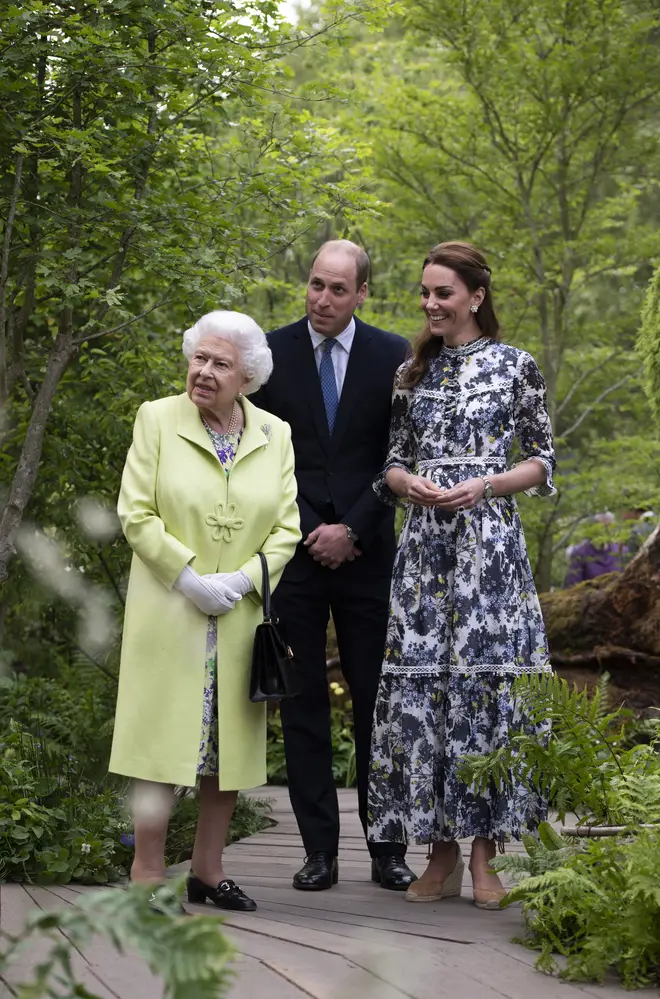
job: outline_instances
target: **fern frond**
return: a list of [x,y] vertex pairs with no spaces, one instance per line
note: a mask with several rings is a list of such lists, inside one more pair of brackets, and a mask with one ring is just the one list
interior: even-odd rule
[[[173,999],[218,999],[226,993],[233,976],[231,964],[236,955],[235,949],[223,932],[220,920],[209,916],[180,917],[177,898],[171,892],[180,894],[183,886],[183,878],[177,883],[156,889],[156,899],[163,914],[155,913],[150,903],[153,887],[133,884],[127,891],[106,891],[84,896],[76,906],[36,913],[29,918],[19,937],[6,944],[0,940],[0,968],[9,967],[31,939],[39,939],[40,962],[34,973],[34,981],[23,983],[21,994],[40,995],[60,993],[60,988],[65,986],[68,995],[89,995],[82,984],[77,981],[71,955],[76,950],[82,950],[96,934],[106,935],[118,951],[135,950],[146,962],[153,973],[162,979],[165,995]],[[57,939],[65,943],[54,943],[53,932],[58,930]],[[54,945],[48,951],[48,940]]]

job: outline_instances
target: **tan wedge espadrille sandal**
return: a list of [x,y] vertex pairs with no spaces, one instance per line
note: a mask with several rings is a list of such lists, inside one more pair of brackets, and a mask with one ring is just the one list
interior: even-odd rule
[[456,844],[457,858],[453,869],[444,881],[431,881],[423,877],[409,886],[404,897],[411,902],[431,902],[450,897],[460,896],[462,891],[462,884],[465,865],[458,844]]

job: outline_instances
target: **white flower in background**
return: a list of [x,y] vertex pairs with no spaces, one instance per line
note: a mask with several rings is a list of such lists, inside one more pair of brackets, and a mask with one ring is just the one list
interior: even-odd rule
[[119,520],[114,507],[102,501],[89,497],[83,497],[75,503],[75,515],[79,526],[87,536],[102,543],[114,539],[120,532],[121,528]]
[[117,626],[111,594],[102,587],[89,582],[80,571],[71,565],[67,549],[58,541],[32,525],[24,524],[18,534],[16,545],[37,581],[77,608],[79,616],[79,637],[80,645],[88,655],[105,652],[114,640]]
[[91,845],[87,843],[82,843],[81,846],[81,852],[87,854],[91,853]]

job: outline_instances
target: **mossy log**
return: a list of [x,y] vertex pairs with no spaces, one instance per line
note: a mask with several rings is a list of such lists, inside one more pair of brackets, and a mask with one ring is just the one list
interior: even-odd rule
[[541,603],[547,630],[553,665],[564,675],[608,671],[614,684],[629,701],[640,707],[660,703],[660,528],[655,531],[622,573],[611,573],[568,589],[541,594]]

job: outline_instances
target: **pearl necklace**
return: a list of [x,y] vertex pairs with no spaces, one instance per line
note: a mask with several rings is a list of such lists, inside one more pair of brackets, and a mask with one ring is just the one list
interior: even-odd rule
[[215,431],[211,428],[202,414],[202,421],[206,428],[213,433],[219,434],[219,436],[228,437],[236,433],[239,420],[239,407],[236,401],[234,401],[231,417],[225,431]]

